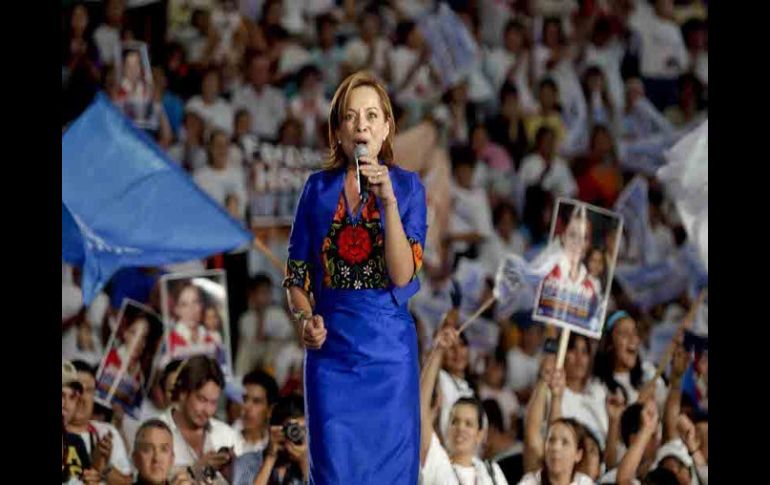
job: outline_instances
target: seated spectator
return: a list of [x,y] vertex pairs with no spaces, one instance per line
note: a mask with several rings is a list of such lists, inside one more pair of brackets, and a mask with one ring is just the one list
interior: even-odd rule
[[478,390],[479,399],[484,401],[489,400],[494,400],[502,414],[502,426],[500,432],[509,430],[514,427],[519,416],[520,406],[517,398],[514,392],[509,388],[505,387],[507,370],[506,352],[501,348],[497,348],[493,353],[486,355],[484,360],[485,364]]
[[595,482],[586,475],[577,470],[577,465],[582,459],[585,452],[585,432],[582,426],[574,420],[569,418],[560,418],[551,422],[548,428],[548,434],[545,443],[544,463],[542,468],[535,472],[531,472],[524,476],[518,485],[538,485],[546,483],[567,483],[571,485],[591,485]]
[[158,419],[151,419],[142,423],[135,436],[135,447],[132,455],[133,463],[137,471],[137,483],[152,485],[194,485],[186,470],[178,470],[172,473],[174,462],[174,448],[172,431],[164,422]]
[[85,445],[86,451],[91,458],[91,464],[98,473],[103,473],[111,480],[119,480],[130,477],[131,469],[124,441],[118,430],[110,423],[93,420],[94,411],[95,381],[95,368],[82,361],[76,361],[72,363],[77,372],[77,376],[83,391],[74,413],[67,424],[67,432],[72,433],[80,437]]
[[121,41],[121,35],[124,11],[125,11],[124,0],[108,0],[104,2],[104,22],[96,28],[93,34],[94,41],[99,51],[99,57],[104,64],[110,64],[114,65],[116,52],[118,52]]
[[244,108],[249,111],[255,134],[262,138],[272,141],[277,138],[279,127],[287,115],[286,99],[282,91],[268,84],[271,76],[271,68],[269,58],[264,53],[257,53],[248,60],[246,73],[247,83],[234,93],[232,103],[234,110]]
[[698,122],[704,118],[705,102],[703,94],[703,86],[699,79],[693,74],[687,73],[678,78],[677,89],[678,96],[676,104],[666,109],[664,113],[668,120],[677,128],[683,128]]
[[342,80],[348,75],[361,70],[371,71],[378,79],[385,79],[385,74],[387,63],[387,54],[392,48],[386,36],[382,34],[382,19],[379,12],[379,7],[374,4],[366,8],[360,17],[358,23],[359,35],[352,37],[345,45],[345,52],[346,66],[341,76]]
[[500,113],[489,120],[487,124],[490,139],[505,148],[510,156],[516,169],[520,169],[520,164],[529,150],[529,144],[524,124],[524,116],[519,99],[519,93],[515,85],[506,82],[500,89]]
[[323,92],[323,84],[320,70],[313,65],[306,65],[300,69],[297,75],[299,91],[290,103],[291,116],[303,122],[303,130],[304,136],[302,145],[317,148],[323,145],[323,138],[321,134],[321,128],[327,120],[330,105]]
[[[625,53],[625,49],[622,40],[618,38],[618,34],[614,32],[611,17],[601,16],[595,20],[589,43],[584,49],[583,66],[595,66],[601,70],[606,81],[609,98],[614,106],[618,109],[623,103],[625,90],[621,73],[621,67]],[[590,99],[585,100],[590,103]]]
[[498,267],[506,255],[511,254],[524,255],[528,247],[527,237],[519,225],[515,207],[507,201],[503,201],[497,205],[493,211],[493,219],[495,230],[488,242],[482,250],[480,258],[486,266],[488,274],[495,275]]
[[544,329],[542,324],[533,321],[530,316],[522,314],[515,318],[516,324],[520,332],[520,338],[517,346],[509,350],[507,354],[507,367],[508,371],[506,383],[507,387],[514,391],[519,402],[523,404],[528,403],[534,387],[538,378],[538,371],[540,367],[541,351],[544,341]]
[[237,375],[244,375],[256,367],[274,367],[275,359],[284,345],[295,337],[295,331],[287,313],[281,306],[275,304],[273,300],[273,283],[269,276],[263,273],[258,273],[249,281],[248,296],[248,309],[238,320],[239,338],[237,356],[235,368]]
[[172,397],[175,404],[158,417],[172,430],[174,451],[174,467],[190,467],[194,480],[201,480],[204,475],[225,479],[228,474],[227,465],[232,463],[233,458],[241,453],[242,441],[231,427],[214,417],[224,385],[224,376],[216,360],[203,356],[193,356],[182,363],[173,388]]
[[328,100],[333,96],[341,80],[340,73],[340,68],[345,59],[345,53],[342,47],[338,45],[336,37],[337,23],[336,19],[330,14],[324,14],[316,17],[316,30],[317,44],[310,51],[312,61],[316,67],[322,71],[322,78],[324,85],[324,94]]
[[185,106],[185,110],[197,113],[203,120],[205,124],[205,128],[204,132],[207,134],[211,133],[215,130],[221,130],[229,136],[233,133],[233,110],[230,103],[220,97],[220,72],[216,69],[209,69],[204,72],[201,84],[201,94],[192,97]]
[[179,141],[169,149],[168,153],[170,158],[178,163],[187,171],[191,173],[207,165],[207,157],[204,139],[204,121],[199,113],[192,111],[186,111],[183,120],[183,125],[180,131]]
[[241,211],[245,210],[245,206],[247,199],[243,169],[235,166],[229,162],[229,137],[225,132],[217,130],[213,132],[209,140],[208,153],[208,165],[197,169],[193,175],[193,179],[199,187],[221,205],[225,207],[225,199],[228,194],[236,194],[241,202]]
[[[528,44],[527,33],[523,23],[517,19],[512,19],[506,24],[503,36],[503,46],[487,51],[485,62],[485,72],[491,80],[494,89],[500,92],[505,85],[509,85],[517,92],[521,107],[522,113],[530,113],[536,109],[536,103],[530,88],[529,75],[531,67],[531,51]],[[501,100],[501,110],[505,102]]]
[[576,196],[578,187],[566,162],[556,154],[556,134],[552,128],[543,125],[538,131],[535,141],[535,151],[524,159],[518,174],[525,189],[534,185],[538,185],[556,197],[565,197],[570,198]]
[[530,115],[525,118],[525,127],[530,146],[537,146],[536,136],[542,127],[549,127],[555,133],[557,146],[561,145],[566,138],[567,128],[561,112],[561,108],[558,103],[558,89],[556,84],[551,78],[546,78],[539,83],[538,96],[538,109],[534,114]]
[[611,133],[604,125],[596,125],[593,129],[587,154],[575,160],[574,169],[575,177],[578,188],[577,197],[582,201],[601,207],[609,208],[613,207],[623,187],[623,177],[619,167],[619,160],[615,150]]

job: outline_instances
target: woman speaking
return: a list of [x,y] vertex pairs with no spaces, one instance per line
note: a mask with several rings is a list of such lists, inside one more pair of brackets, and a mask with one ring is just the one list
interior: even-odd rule
[[282,286],[287,288],[290,307],[305,350],[305,396],[311,484],[416,484],[418,480],[420,439],[419,374],[415,325],[407,309],[407,300],[420,289],[416,274],[421,266],[426,230],[426,191],[416,174],[397,167],[393,159],[394,120],[391,104],[384,87],[368,73],[358,72],[345,79],[335,93],[329,115],[329,157],[322,171],[310,175],[302,191],[291,232],[286,277]]

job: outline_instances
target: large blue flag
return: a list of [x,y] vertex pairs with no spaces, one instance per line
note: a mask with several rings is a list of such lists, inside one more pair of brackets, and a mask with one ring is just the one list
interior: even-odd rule
[[119,268],[134,266],[155,266],[201,258],[238,247],[251,241],[252,235],[195,185],[188,175],[165,155],[149,137],[135,127],[103,94],[99,94],[94,102],[68,129],[62,138],[62,259],[83,268],[82,286],[84,303],[88,305]]

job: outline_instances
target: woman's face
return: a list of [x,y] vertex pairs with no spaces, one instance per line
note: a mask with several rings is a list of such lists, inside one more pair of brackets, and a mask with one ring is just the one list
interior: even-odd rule
[[457,344],[449,348],[445,354],[445,367],[447,371],[453,374],[463,374],[468,364],[468,347],[460,340]]
[[211,156],[212,154],[212,165],[216,168],[224,168],[227,166],[228,156],[228,147],[229,143],[226,135],[222,133],[218,133],[212,141]]
[[251,132],[251,120],[249,112],[244,111],[236,118],[235,123],[235,132],[237,136],[242,136]]
[[640,341],[636,324],[634,320],[630,318],[624,318],[617,322],[613,329],[612,334],[615,356],[615,362],[616,370],[619,366],[625,370],[631,370],[635,365],[638,357],[639,341]]
[[124,62],[124,77],[131,82],[137,82],[141,80],[142,74],[142,70],[139,52],[132,51],[126,54]]
[[188,285],[181,291],[174,308],[174,312],[178,321],[192,328],[196,326],[201,321],[203,307],[199,291],[196,286]]
[[75,36],[82,36],[86,29],[89,21],[88,14],[86,9],[84,5],[76,5],[72,12],[71,19],[71,25],[72,31]]
[[585,438],[584,443],[583,458],[577,467],[577,471],[588,475],[593,481],[597,481],[601,472],[601,464],[602,462],[600,449],[596,441],[590,438]]
[[588,376],[591,357],[590,350],[587,340],[581,337],[577,337],[572,348],[567,350],[565,364],[564,368],[566,373],[566,378],[569,380],[577,379],[581,380]]
[[474,455],[478,446],[480,445],[483,439],[483,432],[479,427],[479,423],[477,410],[474,406],[467,404],[454,405],[450,414],[450,422],[447,434],[448,448],[451,454],[469,454]]
[[133,363],[139,360],[145,348],[149,331],[149,322],[144,318],[140,318],[131,323],[124,333],[124,341],[130,350],[130,358]]
[[555,474],[571,476],[575,466],[582,459],[582,450],[579,450],[577,445],[576,436],[571,428],[567,425],[558,421],[550,427],[545,447],[545,462],[549,470]]
[[505,210],[501,215],[499,220],[497,226],[498,233],[502,235],[507,237],[515,228],[515,222],[513,214],[509,210]]
[[559,24],[554,22],[550,22],[544,27],[543,37],[545,46],[551,48],[555,48],[559,45],[560,41],[560,31]]
[[504,367],[498,362],[494,359],[489,359],[484,374],[485,383],[493,388],[500,388],[502,387],[505,375],[504,376],[505,371]]
[[376,90],[370,86],[359,86],[351,91],[347,105],[342,114],[342,122],[337,131],[337,137],[348,160],[354,160],[354,151],[357,144],[362,143],[366,145],[370,157],[376,157],[380,152],[382,146],[390,132],[390,127],[387,121],[380,98]]
[[510,52],[516,53],[520,50],[523,45],[523,37],[522,32],[517,29],[510,29],[505,35],[505,48]]
[[588,273],[595,277],[598,278],[603,274],[605,268],[604,257],[601,251],[596,250],[592,251],[588,261]]
[[544,86],[540,91],[539,101],[543,110],[551,110],[555,107],[556,103],[556,91],[550,86]]
[[212,307],[206,309],[204,317],[204,325],[209,331],[216,332],[220,331],[221,324],[217,310]]
[[588,233],[587,220],[578,216],[573,216],[567,226],[563,235],[564,251],[571,262],[581,261],[587,247]]

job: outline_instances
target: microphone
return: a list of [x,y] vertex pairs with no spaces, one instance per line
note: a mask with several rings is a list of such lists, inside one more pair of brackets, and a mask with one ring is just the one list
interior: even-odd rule
[[366,178],[362,181],[360,172],[359,157],[364,156],[368,156],[368,148],[366,144],[361,143],[356,145],[354,152],[357,174],[357,178],[358,188],[361,199],[365,202],[368,197],[368,181]]

